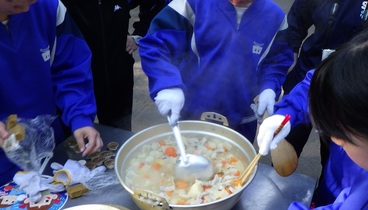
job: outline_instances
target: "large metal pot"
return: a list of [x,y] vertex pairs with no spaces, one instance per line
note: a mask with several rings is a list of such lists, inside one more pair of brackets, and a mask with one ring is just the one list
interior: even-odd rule
[[[115,172],[122,186],[131,194],[134,201],[140,209],[188,209],[205,210],[209,209],[214,210],[222,210],[231,209],[239,200],[244,190],[254,178],[257,168],[252,173],[252,174],[248,180],[240,190],[222,199],[208,203],[196,205],[176,205],[168,204],[165,199],[157,195],[146,191],[132,190],[125,183],[125,174],[127,167],[127,162],[132,154],[141,146],[149,142],[158,140],[159,138],[168,137],[173,134],[170,126],[166,123],[145,129],[134,135],[123,144],[119,150],[115,159]],[[188,134],[195,134],[211,136],[227,141],[238,148],[245,155],[239,159],[248,163],[254,158],[256,154],[254,147],[246,138],[237,132],[227,127],[213,123],[204,121],[180,121],[180,128],[183,135]]]

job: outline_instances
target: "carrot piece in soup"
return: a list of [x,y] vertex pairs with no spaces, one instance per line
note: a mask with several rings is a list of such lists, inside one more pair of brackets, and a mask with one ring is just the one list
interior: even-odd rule
[[161,166],[161,164],[157,162],[155,162],[152,164],[152,168],[155,170],[160,170]]
[[183,200],[181,200],[176,204],[181,205],[185,205],[185,201]]
[[173,195],[173,191],[167,191],[165,192],[167,196],[171,197]]
[[213,187],[204,185],[203,188],[204,191],[212,188]]
[[174,147],[167,147],[165,150],[165,154],[168,156],[175,157],[177,156],[177,153]]
[[188,187],[189,185],[189,183],[185,181],[181,180],[175,182],[175,186],[180,189],[183,189]]
[[236,187],[237,186],[241,184],[241,180],[237,179],[239,180],[234,180],[233,183]]
[[230,165],[231,164],[238,161],[239,160],[234,157],[231,157],[229,160]]
[[206,144],[205,146],[207,149],[212,151],[216,149],[210,146],[211,145]]
[[239,176],[240,175],[240,171],[237,170],[233,175],[235,176]]
[[225,166],[227,163],[227,161],[223,160],[221,162],[222,166]]
[[162,140],[160,140],[159,143],[160,146],[163,146],[167,144]]

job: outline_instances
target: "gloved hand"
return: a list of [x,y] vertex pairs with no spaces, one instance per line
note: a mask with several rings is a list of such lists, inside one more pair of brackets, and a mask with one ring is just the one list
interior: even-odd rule
[[20,186],[19,188],[25,192],[32,202],[38,202],[42,197],[42,196],[41,192],[47,190],[51,192],[60,192],[65,190],[64,186],[61,184],[51,184],[54,178],[50,177],[42,176],[37,172],[33,171],[26,172],[28,171],[18,171],[13,178],[13,180],[16,184]]
[[260,93],[258,100],[258,104],[251,104],[250,107],[254,112],[257,118],[259,123],[263,122],[262,121],[263,116],[266,110],[267,110],[268,115],[271,116],[272,115],[274,111],[275,99],[276,95],[274,91],[271,89],[266,89]]
[[257,137],[257,141],[259,148],[259,153],[262,155],[267,155],[270,150],[270,149],[274,149],[276,148],[278,143],[282,140],[289,134],[291,127],[291,126],[290,122],[287,122],[277,135],[274,138],[274,133],[280,125],[285,118],[285,116],[281,115],[274,115],[265,119],[261,125],[260,125]]
[[51,168],[54,170],[54,181],[58,183],[62,183],[63,185],[67,186],[79,183],[84,183],[88,181],[93,178],[93,177],[106,171],[106,170],[105,166],[101,166],[94,168],[96,169],[91,170],[79,162],[74,160],[68,159],[64,166],[60,164],[55,162],[51,164]]
[[170,88],[168,89],[164,89],[158,92],[156,97],[153,99],[155,99],[155,103],[159,110],[160,114],[165,116],[169,114],[171,110],[170,118],[170,122],[175,122],[179,119],[181,108],[182,110],[185,101],[184,94],[181,88]]

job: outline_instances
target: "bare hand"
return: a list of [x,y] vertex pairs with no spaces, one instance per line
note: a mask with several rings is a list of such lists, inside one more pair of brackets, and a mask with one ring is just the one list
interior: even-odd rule
[[9,135],[9,133],[6,129],[6,125],[2,122],[0,122],[0,146],[1,148],[5,140]]
[[[86,126],[78,129],[74,131],[74,136],[76,140],[81,152],[83,152],[82,155],[83,157],[89,154],[97,151],[103,146],[103,142],[98,131],[94,128],[90,126]],[[84,142],[84,139],[88,139],[88,146],[87,148]]]
[[132,54],[134,52],[138,49],[138,45],[135,42],[132,37],[128,35],[127,37],[126,46],[126,51],[130,54]]

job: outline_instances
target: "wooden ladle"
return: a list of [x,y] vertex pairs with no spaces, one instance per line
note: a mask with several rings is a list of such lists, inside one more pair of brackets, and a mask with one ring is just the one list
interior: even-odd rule
[[283,140],[279,142],[278,146],[275,149],[271,150],[271,157],[273,166],[277,173],[281,176],[285,177],[290,175],[296,170],[298,163],[298,159],[297,154],[294,148],[289,142],[284,139]]
[[[296,156],[296,153],[294,149],[291,144],[284,144],[284,143],[280,145],[281,141],[277,147],[278,149],[281,145],[281,147],[276,154],[273,154],[277,157],[272,157],[272,161],[273,160],[275,160],[280,168],[278,169],[274,169],[282,176],[279,172],[281,170],[282,174],[286,174],[294,172],[296,170],[295,169],[291,172],[287,170],[288,169],[284,166],[289,163],[282,161],[291,161],[292,163],[292,156],[290,156],[290,159],[286,158],[289,155],[281,155],[281,152],[286,152],[291,150],[292,149]],[[258,153],[251,162],[240,177],[241,183],[242,187],[247,179],[248,180],[249,176],[258,162],[262,154]],[[272,136],[276,136],[290,119],[290,115],[286,115],[284,119]],[[295,160],[297,160],[297,157],[295,157]],[[290,169],[292,169],[293,168],[288,168]],[[286,150],[288,151],[283,151]],[[275,163],[274,166],[275,168]],[[272,152],[271,155],[272,156]]]

